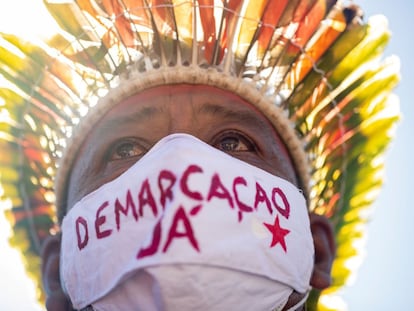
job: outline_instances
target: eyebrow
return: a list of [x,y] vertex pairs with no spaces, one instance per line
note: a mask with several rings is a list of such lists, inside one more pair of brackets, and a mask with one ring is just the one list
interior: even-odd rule
[[250,111],[238,110],[236,111],[223,106],[209,103],[204,103],[197,111],[198,113],[221,117],[225,120],[233,121],[235,120],[249,126],[257,127],[259,128],[263,126],[263,121]]
[[[254,127],[263,127],[263,121],[256,117],[254,114],[249,111],[236,111],[223,106],[210,103],[209,102],[200,105],[200,107],[195,111],[200,114],[204,114],[223,118],[224,120],[241,122],[242,124]],[[157,107],[146,106],[133,113],[104,121],[100,126],[100,134],[104,134],[112,131],[121,124],[137,123],[145,121],[165,111],[164,107]]]
[[156,107],[146,106],[133,113],[107,120],[105,120],[100,126],[100,134],[104,134],[115,130],[113,129],[117,127],[121,124],[138,123],[154,117],[154,116],[163,112],[164,108]]

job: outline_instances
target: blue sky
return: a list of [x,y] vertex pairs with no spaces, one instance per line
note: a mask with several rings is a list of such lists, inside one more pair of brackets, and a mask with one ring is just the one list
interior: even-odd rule
[[[410,283],[414,278],[414,251],[410,249],[414,246],[414,226],[412,222],[414,218],[414,209],[409,205],[409,194],[411,190],[411,178],[414,173],[414,165],[411,159],[414,150],[410,143],[409,135],[414,135],[414,104],[410,102],[414,97],[414,63],[412,59],[411,41],[414,22],[414,2],[399,0],[390,1],[382,0],[365,0],[356,2],[363,7],[367,17],[381,13],[387,15],[393,35],[389,46],[386,51],[386,55],[397,54],[401,60],[402,81],[395,91],[400,98],[403,117],[398,127],[396,139],[391,146],[387,155],[386,182],[378,201],[374,205],[375,211],[368,226],[368,241],[366,249],[367,255],[358,273],[355,283],[351,287],[343,289],[343,296],[348,305],[348,309],[352,311],[367,310],[399,310],[409,308],[412,294],[409,287]],[[33,290],[26,281],[16,253],[6,250],[4,238],[0,238],[0,310],[38,310],[33,306],[34,296]],[[0,8],[6,5],[10,10],[10,1],[0,0]],[[0,9],[0,22],[4,21],[5,11]],[[5,225],[4,219],[0,219],[0,227]],[[6,264],[3,255],[9,259]],[[33,13],[28,9],[25,14]],[[20,0],[12,3],[26,2]]]

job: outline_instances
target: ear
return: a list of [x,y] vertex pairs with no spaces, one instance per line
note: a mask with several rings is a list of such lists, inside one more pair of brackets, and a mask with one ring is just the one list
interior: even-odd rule
[[313,237],[315,250],[315,260],[313,273],[311,279],[310,285],[314,288],[321,290],[331,286],[331,270],[333,261],[335,257],[335,241],[332,227],[329,221],[326,217],[311,213],[310,218],[311,229]]
[[41,256],[42,258],[42,279],[43,285],[46,295],[46,309],[49,311],[56,311],[73,310],[70,302],[64,293],[60,281],[59,263],[60,261],[60,234],[48,237],[44,242]]

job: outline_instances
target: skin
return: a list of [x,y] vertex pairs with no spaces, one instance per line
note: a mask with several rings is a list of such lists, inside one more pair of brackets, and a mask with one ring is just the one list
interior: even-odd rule
[[[67,211],[84,196],[120,175],[137,161],[156,143],[162,138],[173,133],[187,133],[230,155],[285,179],[299,186],[294,167],[285,146],[271,124],[255,107],[233,94],[216,88],[205,86],[176,85],[157,87],[132,96],[122,101],[108,112],[89,133],[79,151],[69,179]],[[312,286],[319,289],[327,288],[330,283],[330,271],[334,253],[334,246],[332,230],[325,218],[311,214],[310,218],[315,244],[315,267],[311,282]],[[47,310],[71,310],[70,303],[61,290],[58,271],[60,240],[57,235],[47,243],[43,255],[43,279],[48,297],[47,302]],[[286,309],[297,302],[304,296],[294,292],[289,299]]]
[[166,86],[148,90],[124,100],[107,113],[94,128],[87,138],[78,156],[81,161],[77,161],[72,169],[68,198],[69,208],[85,195],[118,176],[130,167],[157,142],[162,138],[173,133],[186,133],[194,136],[215,147],[220,150],[298,185],[294,169],[285,147],[269,121],[252,106],[233,94],[212,87],[180,85],[173,88]]

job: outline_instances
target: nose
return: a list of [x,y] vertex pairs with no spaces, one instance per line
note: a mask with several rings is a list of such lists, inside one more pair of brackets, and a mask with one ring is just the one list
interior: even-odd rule
[[192,98],[190,96],[186,96],[179,101],[180,102],[175,101],[171,102],[168,107],[170,116],[169,121],[168,128],[169,134],[178,133],[186,133],[197,137],[198,131],[197,121],[198,117],[195,111],[194,106],[192,102]]

